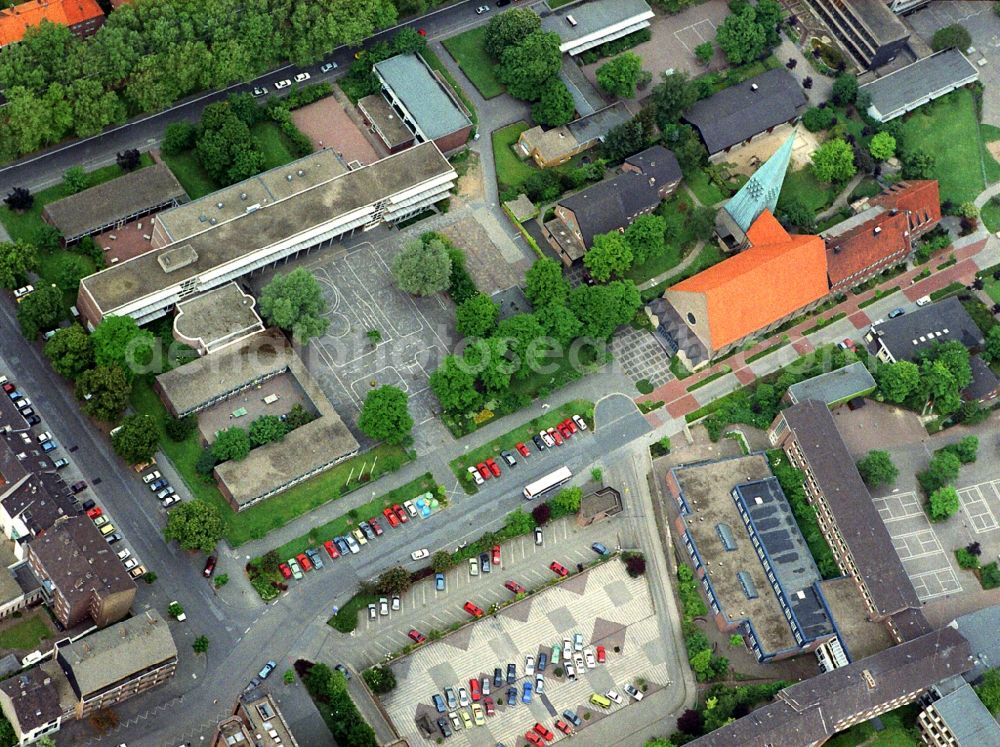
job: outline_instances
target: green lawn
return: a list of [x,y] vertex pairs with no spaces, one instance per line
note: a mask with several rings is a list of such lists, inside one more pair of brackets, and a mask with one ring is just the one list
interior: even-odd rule
[[296,555],[309,547],[316,547],[335,536],[344,535],[359,522],[373,517],[382,518],[381,525],[386,531],[391,529],[382,516],[383,509],[396,503],[400,504],[427,492],[436,492],[437,484],[429,471],[416,479],[356,508],[351,511],[324,524],[312,528],[308,533],[286,543],[276,549],[280,558],[285,559]]
[[877,732],[869,722],[858,724],[836,735],[827,743],[827,747],[851,747],[864,744],[868,747],[917,747],[923,743],[917,736],[916,715],[919,707],[915,705],[908,705],[882,715],[880,719],[885,727],[881,732]]
[[[47,204],[68,196],[73,193],[62,183],[34,193],[34,203],[32,208],[22,213],[13,212],[5,205],[0,202],[0,220],[13,240],[33,242],[37,229],[44,225],[41,216],[42,209]],[[90,187],[109,181],[124,174],[116,164],[89,171]],[[144,152],[141,156],[141,167],[153,165],[152,158]]]
[[505,88],[496,77],[494,71],[494,63],[486,51],[484,45],[487,26],[483,25],[444,40],[443,45],[455,60],[464,73],[486,100],[504,93]]
[[779,210],[782,199],[792,196],[798,197],[807,207],[818,213],[824,210],[832,204],[838,192],[838,188],[821,182],[813,175],[811,168],[807,167],[789,172],[786,175],[779,198]]
[[[402,447],[381,445],[364,454],[344,462],[290,489],[239,513],[234,512],[213,483],[195,471],[195,465],[202,449],[196,432],[183,442],[174,442],[166,436],[164,425],[167,414],[159,398],[153,390],[149,380],[141,379],[136,382],[130,403],[136,412],[153,416],[159,427],[161,448],[181,475],[194,496],[216,505],[222,513],[225,521],[225,537],[234,548],[252,539],[262,538],[269,532],[318,507],[378,478],[409,461],[409,456]],[[374,459],[374,473],[362,483],[356,479],[344,490],[353,471],[355,476],[372,468]]]
[[271,169],[293,161],[296,157],[290,148],[287,139],[275,121],[265,120],[255,124],[251,129],[251,134],[264,155],[265,169]]
[[988,124],[980,124],[980,132],[983,143],[982,153],[987,182],[992,183],[1000,180],[1000,164],[989,152],[986,147],[986,143],[1000,141],[1000,127]]
[[973,200],[983,189],[983,152],[972,91],[961,89],[925,105],[905,118],[902,127],[904,149],[921,149],[935,157],[935,163],[931,177],[939,180],[941,201],[950,200],[956,205]]
[[702,204],[710,207],[727,198],[721,191],[717,185],[710,181],[706,173],[702,169],[698,169],[684,175],[684,181],[686,185]]
[[[467,468],[491,457],[500,460],[500,451],[513,449],[518,442],[526,442],[535,456],[537,452],[530,442],[533,435],[537,435],[541,429],[552,427],[575,414],[580,415],[592,429],[593,425],[594,403],[584,400],[574,400],[552,410],[468,452],[452,461],[449,466],[466,488],[474,490]],[[507,468],[505,464],[501,464],[501,469]]]
[[983,223],[990,232],[1000,231],[1000,205],[993,201],[997,198],[994,198],[986,202],[981,210],[980,215]]
[[492,143],[497,179],[502,191],[502,185],[508,185],[516,188],[537,171],[531,159],[519,159],[511,148],[516,144],[521,133],[530,128],[525,122],[518,122],[494,131],[492,135]]
[[168,156],[164,154],[162,157],[192,200],[197,199],[217,190],[219,186],[202,168],[193,149],[174,155]]
[[[688,229],[688,222],[682,225],[682,232],[675,242],[668,243],[664,252],[633,268],[626,273],[626,278],[631,279],[638,284],[673,269],[682,259],[686,250],[695,242],[695,238]],[[657,214],[665,216],[669,213],[677,212],[686,213],[694,208],[694,203],[688,192],[682,190],[660,205],[656,210]]]
[[0,649],[7,650],[33,650],[37,648],[40,642],[52,638],[52,632],[48,625],[36,614],[30,617],[10,626],[0,632]]
[[984,278],[984,289],[994,303],[1000,303],[1000,280],[993,280],[991,276]]

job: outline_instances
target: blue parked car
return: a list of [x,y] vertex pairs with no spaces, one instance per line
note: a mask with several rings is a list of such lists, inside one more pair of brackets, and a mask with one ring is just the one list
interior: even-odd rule
[[537,667],[538,672],[544,671],[548,661],[548,656],[545,652],[541,652],[538,656]]
[[532,691],[533,687],[531,682],[526,681],[523,684],[522,702],[529,705],[532,701]]
[[435,587],[437,591],[445,591],[445,575],[442,573],[435,573]]
[[596,542],[591,545],[591,549],[598,554],[602,556],[605,556],[609,554],[609,551],[606,546],[598,542]]
[[507,706],[515,706],[517,701],[517,688],[512,686],[507,691]]
[[432,697],[433,703],[438,713],[445,713],[446,709],[445,704],[443,699],[439,693],[434,693]]

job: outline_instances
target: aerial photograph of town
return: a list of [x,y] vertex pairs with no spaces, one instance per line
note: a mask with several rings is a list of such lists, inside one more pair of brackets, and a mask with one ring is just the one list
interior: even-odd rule
[[543,747],[564,741],[589,747],[1000,747],[1000,2],[988,0],[0,0],[0,747]]

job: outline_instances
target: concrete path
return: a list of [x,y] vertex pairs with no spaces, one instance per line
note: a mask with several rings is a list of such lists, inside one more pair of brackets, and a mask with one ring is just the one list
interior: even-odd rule
[[867,174],[862,172],[857,174],[848,182],[837,196],[829,208],[816,215],[817,222],[825,220],[832,216],[846,206],[850,196]]

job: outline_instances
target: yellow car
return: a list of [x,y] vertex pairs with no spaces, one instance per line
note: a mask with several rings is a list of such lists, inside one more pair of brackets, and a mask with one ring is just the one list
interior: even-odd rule
[[354,536],[357,541],[359,545],[363,545],[367,544],[367,540],[362,531],[358,527],[352,531],[352,535]]
[[360,50],[358,50],[354,55],[355,60],[361,60],[365,53],[364,49]]
[[473,703],[471,707],[474,721],[477,727],[485,725],[485,718],[482,706],[478,703]]
[[464,708],[460,712],[463,722],[464,728],[469,729],[473,728],[473,723],[468,713]]
[[115,526],[109,522],[100,527],[100,531],[102,535],[106,536],[110,534],[115,531]]

